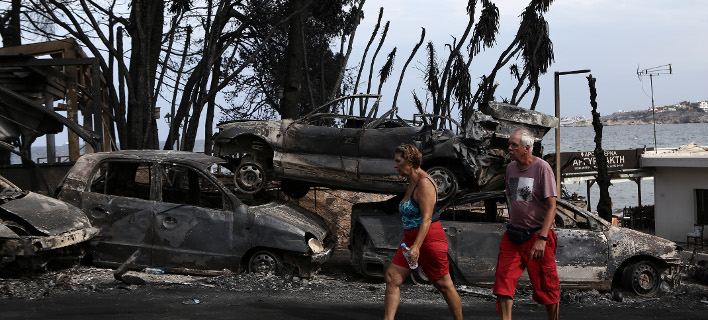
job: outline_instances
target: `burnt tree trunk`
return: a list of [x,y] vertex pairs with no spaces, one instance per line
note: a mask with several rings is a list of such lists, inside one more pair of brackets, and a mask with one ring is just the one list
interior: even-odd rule
[[291,12],[301,12],[294,16],[290,22],[290,27],[288,37],[288,44],[285,52],[286,68],[285,83],[283,83],[284,92],[284,96],[281,102],[281,108],[280,112],[283,119],[295,119],[299,118],[299,104],[302,87],[302,76],[304,64],[303,32],[304,34],[303,21],[307,15],[304,10],[300,11],[303,5],[303,0],[293,0],[291,3]]
[[601,145],[602,139],[602,130],[603,126],[600,118],[600,114],[597,112],[596,91],[595,85],[596,79],[589,75],[587,78],[589,83],[590,93],[590,100],[592,108],[592,114],[593,118],[592,123],[595,133],[595,144],[594,155],[596,159],[597,174],[596,179],[598,186],[600,189],[600,195],[597,210],[599,216],[608,221],[612,221],[612,204],[611,197],[609,193],[609,187],[611,183],[608,171],[607,159]]
[[157,131],[156,122],[153,118],[153,108],[155,80],[162,40],[162,30],[164,19],[164,1],[138,0],[132,2],[132,8],[130,16],[131,23],[129,31],[132,38],[131,46],[130,71],[131,80],[129,92],[127,123],[128,139],[127,149],[157,149]]
[[21,31],[20,18],[21,0],[12,0],[10,10],[6,12],[6,15],[0,17],[0,35],[3,39],[3,47],[17,46],[21,45]]
[[[206,117],[205,122],[205,134],[204,141],[205,139],[204,150],[205,154],[212,154],[212,146],[213,124],[214,115],[215,109],[216,104],[213,98],[208,101]],[[222,59],[218,58],[212,70],[211,85],[210,91],[214,91],[217,87],[221,76],[221,69]]]

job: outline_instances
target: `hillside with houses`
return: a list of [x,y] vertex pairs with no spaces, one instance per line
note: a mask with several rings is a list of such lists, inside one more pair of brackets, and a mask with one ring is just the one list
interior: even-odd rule
[[[661,106],[657,106],[643,110],[626,111],[622,110],[606,116],[602,116],[601,119],[604,125],[622,125],[645,124],[651,124],[654,120],[659,124],[696,123],[704,123],[708,122],[708,101],[690,102],[685,101],[673,105]],[[591,125],[592,118],[582,116],[568,117],[561,118],[561,126],[587,126]]]

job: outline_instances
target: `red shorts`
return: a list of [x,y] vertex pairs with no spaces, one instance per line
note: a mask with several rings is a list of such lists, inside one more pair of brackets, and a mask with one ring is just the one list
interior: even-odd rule
[[[419,266],[424,272],[429,281],[436,281],[449,273],[449,263],[447,257],[448,249],[448,245],[445,233],[439,221],[432,223],[420,249],[420,255],[418,260]],[[398,249],[392,261],[393,264],[403,267],[409,268],[407,261],[403,254],[402,249],[399,244]],[[404,230],[404,241],[408,247],[412,246],[418,233],[419,229]]]
[[555,255],[557,246],[557,238],[555,232],[551,229],[549,233],[543,258],[539,259],[529,259],[529,253],[538,235],[534,235],[531,239],[522,244],[516,244],[510,241],[505,233],[500,244],[498,259],[496,270],[496,278],[493,291],[494,295],[502,295],[511,297],[513,300],[517,282],[526,267],[528,275],[533,288],[533,298],[537,303],[545,305],[554,304],[560,302],[559,279],[556,267]]

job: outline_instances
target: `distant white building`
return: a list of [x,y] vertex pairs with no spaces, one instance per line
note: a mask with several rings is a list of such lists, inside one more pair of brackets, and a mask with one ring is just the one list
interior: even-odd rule
[[702,101],[698,102],[699,106],[698,104],[699,108],[700,108],[707,112],[708,112],[708,101]]
[[656,151],[646,151],[641,158],[641,167],[653,168],[655,204],[655,234],[673,241],[685,242],[687,233],[693,230],[694,224],[708,224],[708,146],[700,146],[693,143],[676,149],[660,149]]

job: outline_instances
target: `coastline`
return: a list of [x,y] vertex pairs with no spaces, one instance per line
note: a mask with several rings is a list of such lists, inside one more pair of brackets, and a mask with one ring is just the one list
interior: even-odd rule
[[[704,112],[690,111],[670,111],[658,112],[652,116],[652,111],[639,111],[637,112],[628,112],[614,113],[608,116],[602,116],[601,120],[604,126],[628,125],[663,124],[674,124],[697,123],[708,123],[708,113]],[[573,127],[592,126],[591,119],[590,121],[576,122],[570,123],[562,126],[569,127]]]

